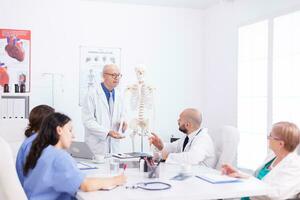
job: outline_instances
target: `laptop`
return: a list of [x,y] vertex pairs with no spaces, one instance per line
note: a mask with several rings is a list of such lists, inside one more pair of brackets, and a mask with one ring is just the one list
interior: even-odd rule
[[77,142],[73,141],[68,151],[72,157],[84,159],[95,159],[95,155],[91,150],[88,145],[84,142]]

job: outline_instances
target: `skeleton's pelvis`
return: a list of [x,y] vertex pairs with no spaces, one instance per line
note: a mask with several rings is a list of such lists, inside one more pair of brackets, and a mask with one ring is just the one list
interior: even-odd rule
[[136,129],[145,130],[149,129],[149,119],[145,119],[141,120],[134,118],[136,119],[132,119],[130,122],[129,127],[133,130],[138,130]]

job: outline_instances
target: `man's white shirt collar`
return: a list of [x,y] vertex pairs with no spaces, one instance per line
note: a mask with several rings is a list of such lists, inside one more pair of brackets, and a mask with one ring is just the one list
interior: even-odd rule
[[196,134],[201,131],[201,128],[200,128],[196,130],[188,135],[187,135],[189,139],[189,141],[194,137],[195,137]]

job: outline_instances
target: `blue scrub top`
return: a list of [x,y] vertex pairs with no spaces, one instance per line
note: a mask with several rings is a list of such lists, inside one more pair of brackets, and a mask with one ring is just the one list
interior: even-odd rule
[[23,186],[24,180],[23,166],[25,165],[27,155],[28,155],[33,142],[37,136],[37,134],[36,133],[25,139],[20,148],[17,155],[16,164],[16,170],[20,181],[22,186]]
[[79,170],[75,161],[65,150],[56,148],[50,144],[48,147],[43,150],[42,154],[38,160],[36,165],[34,169],[30,170],[27,176],[25,176],[24,183],[24,189],[27,196],[29,200],[67,200],[74,199],[75,195],[84,179],[85,175]]

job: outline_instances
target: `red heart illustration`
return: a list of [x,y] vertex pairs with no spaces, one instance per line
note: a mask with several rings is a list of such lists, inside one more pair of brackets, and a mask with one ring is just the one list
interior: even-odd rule
[[0,63],[0,84],[3,88],[4,85],[9,83],[9,76],[7,72],[7,67],[5,67],[4,63]]
[[14,36],[11,36],[7,37],[7,46],[6,44],[5,49],[9,56],[16,59],[21,62],[23,61],[25,56],[25,52],[23,48],[23,44],[21,40],[18,38]]

